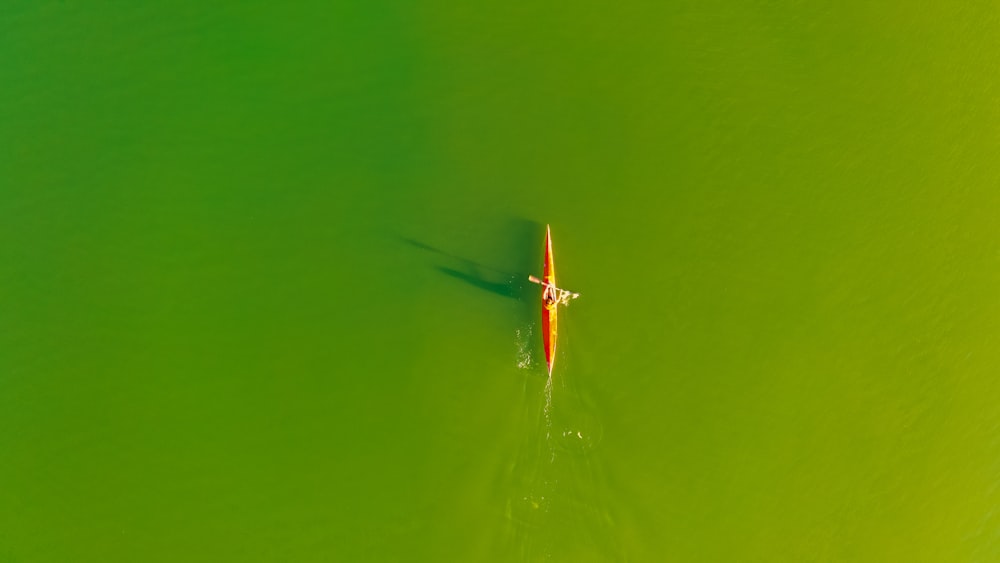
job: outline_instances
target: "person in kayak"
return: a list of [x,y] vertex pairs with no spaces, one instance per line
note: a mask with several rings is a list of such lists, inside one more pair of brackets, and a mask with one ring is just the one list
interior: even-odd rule
[[530,274],[527,278],[533,283],[542,284],[544,288],[543,295],[543,304],[546,309],[551,309],[558,305],[568,305],[570,299],[578,298],[580,294],[557,288]]
[[559,300],[556,294],[556,288],[552,285],[546,284],[544,292],[543,297],[544,306],[548,309],[552,309],[558,304]]

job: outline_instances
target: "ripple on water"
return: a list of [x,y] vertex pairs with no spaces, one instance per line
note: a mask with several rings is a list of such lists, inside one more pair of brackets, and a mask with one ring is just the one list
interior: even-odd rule
[[552,410],[552,422],[551,437],[557,450],[576,455],[586,455],[596,449],[603,439],[603,426],[598,416],[591,410],[581,405],[560,404],[557,400]]
[[549,509],[549,501],[546,496],[536,491],[532,491],[517,495],[508,499],[507,510],[507,518],[515,525],[528,528],[537,528],[542,524]]
[[600,428],[590,429],[584,429],[581,427],[573,426],[554,433],[553,438],[556,448],[559,452],[568,453],[574,455],[588,455],[596,449],[600,442],[602,437]]

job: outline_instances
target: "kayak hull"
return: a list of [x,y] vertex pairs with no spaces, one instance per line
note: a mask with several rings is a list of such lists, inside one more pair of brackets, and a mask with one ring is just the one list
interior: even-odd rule
[[556,278],[550,228],[547,226],[546,232],[544,273],[543,280],[545,284],[542,294],[542,333],[546,362],[549,374],[551,377],[555,359],[557,339],[557,305],[555,301],[546,298],[556,286]]

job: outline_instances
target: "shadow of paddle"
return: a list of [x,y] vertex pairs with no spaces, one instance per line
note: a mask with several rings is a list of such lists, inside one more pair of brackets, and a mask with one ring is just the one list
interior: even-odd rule
[[485,265],[467,258],[453,254],[412,238],[402,237],[403,242],[447,259],[452,264],[432,266],[439,272],[494,294],[509,298],[520,299],[524,291],[524,283],[520,281],[521,276],[527,279],[527,274],[521,275],[516,272],[506,270]]
[[456,278],[481,289],[506,297],[519,298],[523,288],[518,288],[512,273],[510,280],[505,281],[492,281],[488,278],[479,274],[472,272],[465,272],[442,266],[436,266],[436,269],[446,275]]
[[413,238],[400,236],[402,242],[445,259],[450,263],[446,265],[437,264],[433,267],[443,274],[494,294],[521,301],[526,296],[529,284],[528,275],[541,267],[542,246],[538,232],[545,232],[538,223],[520,219],[510,220],[504,231],[504,238],[510,241],[511,249],[510,255],[517,257],[513,268],[501,268],[485,264],[447,251]]

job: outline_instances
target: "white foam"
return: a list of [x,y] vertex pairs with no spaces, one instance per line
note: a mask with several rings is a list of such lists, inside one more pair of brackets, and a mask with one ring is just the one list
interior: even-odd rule
[[532,329],[530,325],[522,329],[515,330],[516,338],[515,342],[517,347],[516,356],[516,361],[518,369],[529,369],[533,366],[530,343],[532,335]]

